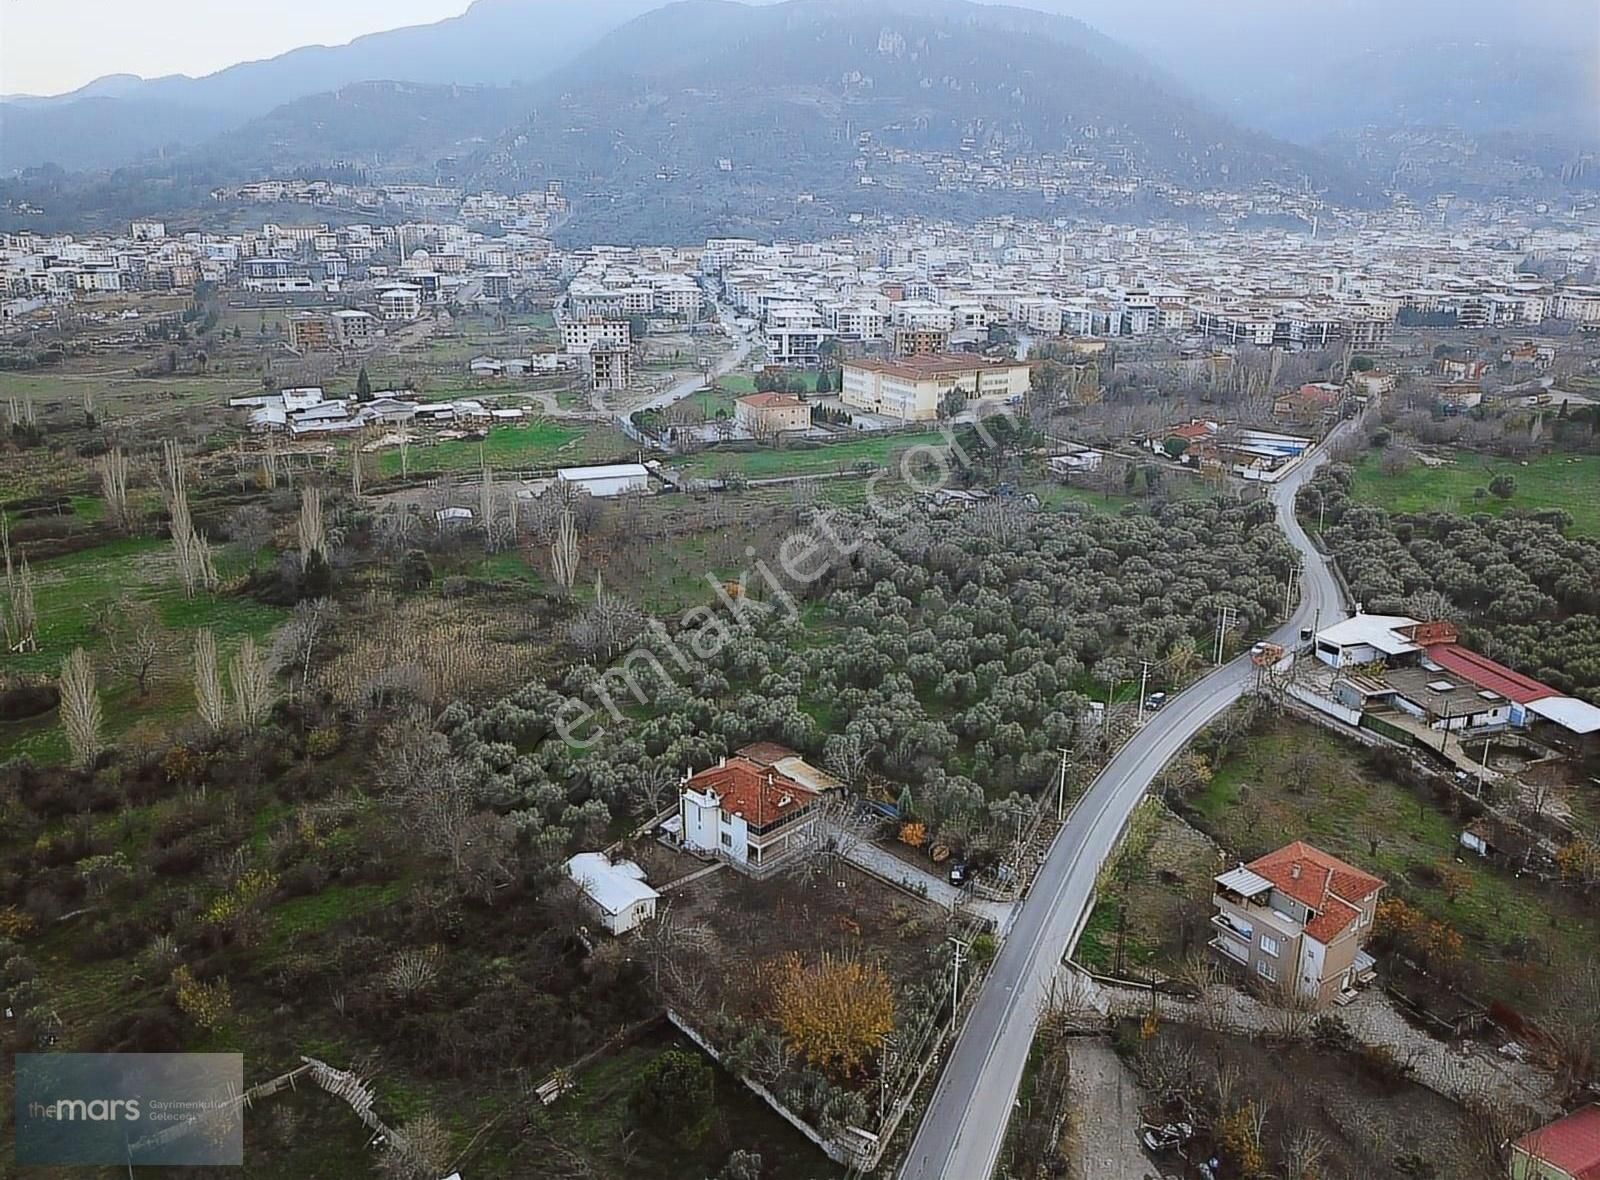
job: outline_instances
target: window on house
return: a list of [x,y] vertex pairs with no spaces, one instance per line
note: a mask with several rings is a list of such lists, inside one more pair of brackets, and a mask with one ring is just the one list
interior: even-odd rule
[[729,848],[733,847],[733,842],[732,833],[724,830],[721,834],[721,842],[724,847]]
[[1276,982],[1278,978],[1277,970],[1275,965],[1265,960],[1258,960],[1256,964],[1257,973],[1264,979],[1270,982]]
[[1277,939],[1269,935],[1263,934],[1260,939],[1260,947],[1263,952],[1276,958],[1280,952],[1280,945]]

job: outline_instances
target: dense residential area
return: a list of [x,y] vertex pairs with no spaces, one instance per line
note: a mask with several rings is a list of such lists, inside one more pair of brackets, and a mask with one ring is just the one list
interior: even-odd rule
[[[439,1],[423,15],[277,11],[272,39],[198,0],[134,0],[92,56],[54,11],[8,11],[0,41],[0,962],[0,1176],[226,1175],[413,1180],[1594,1180],[1600,1176],[1600,225],[1585,4],[1528,5],[1514,36],[1477,5],[1343,3],[1336,15],[1150,0],[1137,17],[1071,0],[722,3]],[[85,73],[119,54],[141,74]]]

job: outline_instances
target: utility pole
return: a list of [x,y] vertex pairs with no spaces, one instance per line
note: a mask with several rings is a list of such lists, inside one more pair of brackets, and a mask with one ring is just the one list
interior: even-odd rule
[[1147,686],[1150,667],[1150,661],[1141,659],[1141,674],[1138,711],[1138,723],[1142,725],[1144,718],[1147,695]]
[[1285,619],[1289,618],[1297,589],[1303,572],[1301,567],[1297,566],[1290,571],[1286,584],[1283,613]]
[[952,976],[952,1001],[951,1024],[955,1024],[959,994],[959,972],[969,945],[953,935],[949,940],[953,945]]
[[1058,780],[1058,802],[1057,815],[1058,823],[1064,819],[1064,797],[1065,781],[1067,772],[1068,750],[1064,747],[1059,750],[1061,756]]
[[1222,666],[1226,635],[1233,627],[1237,620],[1237,609],[1224,605],[1219,613],[1214,662],[1216,666]]

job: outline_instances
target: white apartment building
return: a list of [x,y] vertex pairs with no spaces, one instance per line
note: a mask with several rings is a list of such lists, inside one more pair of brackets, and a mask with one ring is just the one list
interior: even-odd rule
[[390,322],[415,320],[421,316],[422,306],[422,298],[420,290],[416,287],[408,284],[398,284],[381,289],[377,295],[378,316],[383,320]]
[[874,304],[831,304],[825,310],[827,323],[841,339],[875,342],[885,339],[888,319],[886,313]]
[[597,347],[609,348],[618,347],[624,348],[632,346],[630,323],[625,319],[586,318],[567,320],[561,324],[564,351],[571,355],[587,355]]
[[1585,324],[1600,324],[1600,287],[1568,287],[1556,291],[1550,301],[1550,314],[1555,318]]
[[835,335],[834,331],[823,324],[821,315],[814,305],[798,303],[774,304],[767,313],[763,337],[768,359],[774,364],[803,366],[816,364],[819,358],[821,344]]

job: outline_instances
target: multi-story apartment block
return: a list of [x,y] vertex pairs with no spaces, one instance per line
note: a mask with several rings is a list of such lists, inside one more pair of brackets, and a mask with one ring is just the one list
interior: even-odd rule
[[836,334],[823,324],[821,314],[814,305],[807,303],[779,303],[769,306],[764,325],[764,342],[769,362],[781,365],[813,365],[818,362],[822,343]]
[[314,313],[301,313],[292,316],[289,321],[291,348],[302,354],[308,353],[334,351],[339,347],[334,323],[330,315]]
[[379,290],[377,294],[378,315],[382,320],[391,322],[415,320],[421,316],[422,298],[419,288],[409,284],[397,284]]
[[630,323],[625,319],[592,318],[566,320],[561,325],[564,351],[573,355],[589,354],[595,347],[630,347],[632,342]]
[[1374,973],[1375,961],[1362,948],[1370,935],[1384,881],[1304,842],[1296,842],[1215,877],[1212,925],[1215,933],[1209,945],[1223,961],[1242,968],[1252,981],[1272,989],[1284,989],[1319,1009],[1345,1001]]
[[632,348],[625,345],[594,345],[586,355],[593,389],[618,391],[627,389],[632,377]]
[[892,349],[895,355],[903,357],[941,355],[948,351],[951,333],[945,329],[905,326],[894,327],[892,338]]

